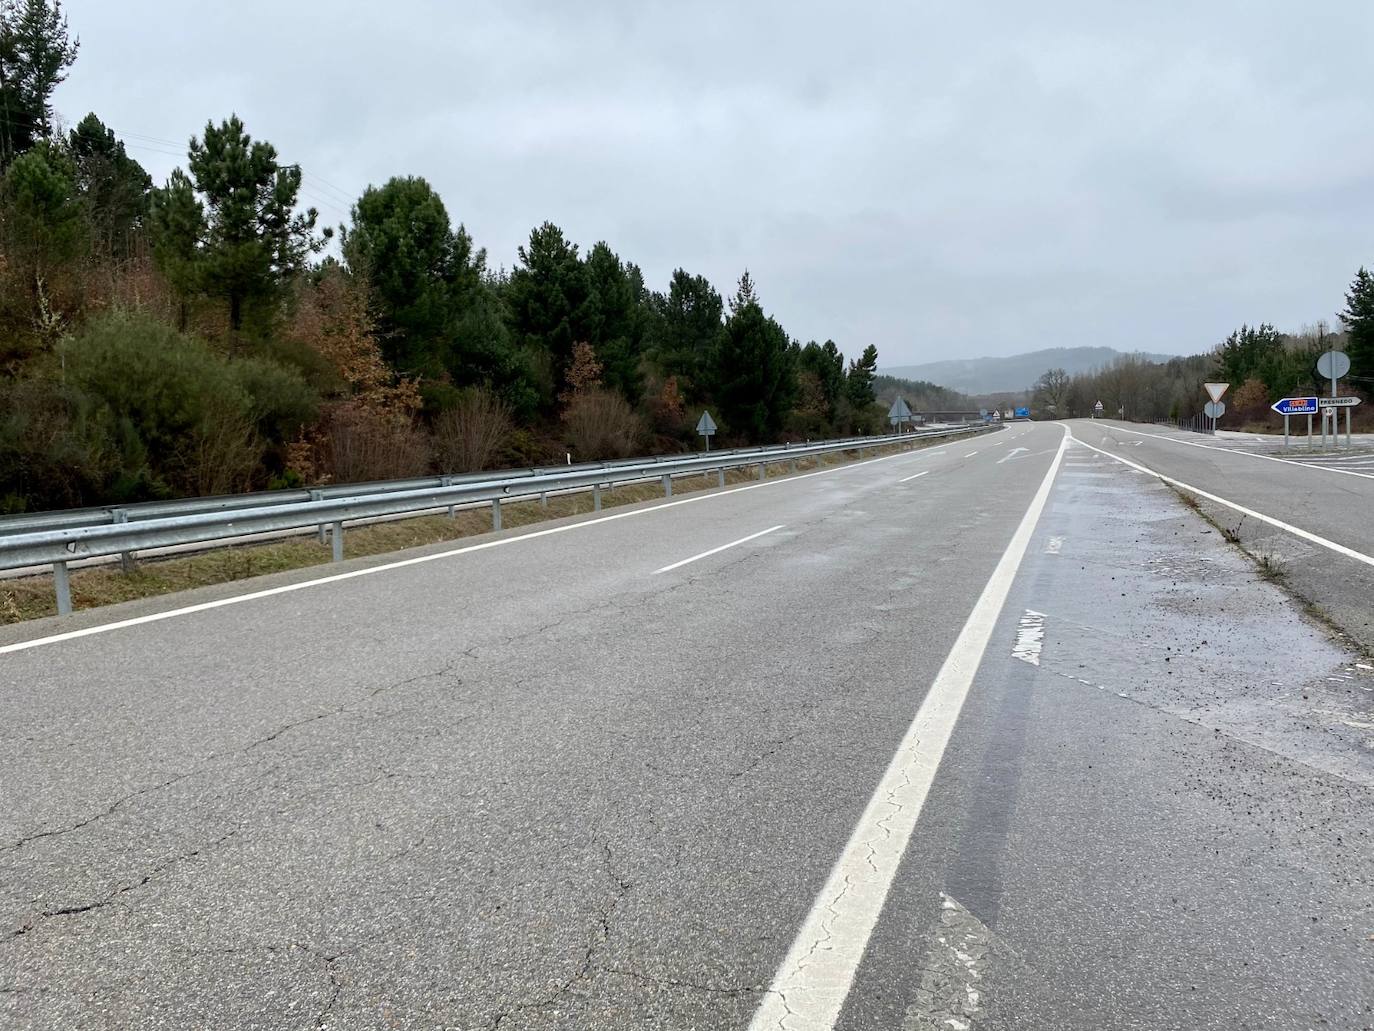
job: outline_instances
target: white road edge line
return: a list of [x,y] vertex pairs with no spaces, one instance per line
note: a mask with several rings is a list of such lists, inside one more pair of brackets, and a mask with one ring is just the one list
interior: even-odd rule
[[1325,465],[1301,461],[1232,448],[1204,444],[1199,442],[1184,440],[1164,435],[1119,427],[1111,427],[1117,430],[1180,445],[1219,451],[1306,468],[1321,470],[1364,478],[1374,479],[1374,474],[1358,472],[1354,470],[1335,468]]
[[654,570],[654,574],[665,573],[756,539],[783,528],[786,524],[780,524],[769,528],[676,562]]
[[407,567],[436,561],[628,518],[635,517],[742,492],[796,482],[813,477],[843,471],[897,458],[918,456],[928,452],[923,449],[880,456],[809,472],[749,484],[659,503],[654,505],[475,544],[266,589],[82,628],[0,646],[1,655],[210,610]]
[[1360,552],[1298,527],[1226,499],[1096,447],[1078,438],[1072,437],[1075,442],[1138,471],[1157,478],[1162,481],[1270,525],[1349,558],[1374,567],[1374,557]]
[[831,1031],[841,1011],[978,668],[1049,494],[1071,436],[1063,426],[1065,432],[1051,465],[923,701],[882,778],[810,910],[750,1024],[749,1031]]
[[897,483],[905,483],[928,474],[931,470],[923,470],[923,471],[901,479]]

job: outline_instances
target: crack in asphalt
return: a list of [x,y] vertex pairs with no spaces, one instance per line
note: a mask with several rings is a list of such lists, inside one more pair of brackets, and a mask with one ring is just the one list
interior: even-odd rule
[[593,966],[593,959],[598,948],[608,942],[611,934],[610,920],[616,909],[634,885],[633,881],[620,876],[613,869],[613,857],[609,843],[602,842],[603,858],[606,873],[614,885],[614,894],[609,904],[598,912],[598,922],[588,943],[579,969],[543,998],[527,1002],[518,1003],[498,1012],[484,1027],[497,1031],[505,1021],[517,1014],[532,1009],[542,1009],[554,1004],[572,989],[578,982],[591,976],[600,969]]
[[449,662],[439,669],[380,686],[334,708],[284,724],[269,734],[236,749],[213,753],[203,762],[191,769],[118,798],[104,809],[91,814],[70,825],[33,832],[0,847],[0,853],[17,851],[36,841],[72,833],[112,816],[131,801],[165,789],[194,776],[218,768],[220,760],[233,755],[246,755],[296,729],[314,722],[343,714],[384,694],[429,679],[454,678],[463,681],[452,672],[457,662]]
[[62,916],[80,915],[101,909],[113,903],[122,896],[146,885],[155,877],[182,862],[204,854],[221,845],[240,832],[241,824],[224,834],[189,851],[175,855],[155,865],[137,881],[120,885],[105,895],[84,903],[74,903],[44,910],[27,920],[9,936],[13,939],[26,935],[38,926],[39,921]]

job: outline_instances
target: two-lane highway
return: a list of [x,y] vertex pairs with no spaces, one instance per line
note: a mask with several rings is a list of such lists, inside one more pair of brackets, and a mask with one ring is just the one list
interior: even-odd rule
[[[1372,928],[1369,874],[1354,856],[1369,834],[1371,767],[1358,707],[1369,678],[1157,482],[1067,439],[1063,426],[1015,424],[986,439],[627,509],[350,567],[321,579],[308,572],[8,630],[0,640],[1,886],[8,936],[0,945],[0,1024],[21,1028],[643,1028],[1258,1027],[1356,1026],[1372,995],[1358,972]],[[1279,689],[1264,667],[1268,647],[1302,664]],[[1211,604],[1220,590],[1259,619],[1236,622]]]

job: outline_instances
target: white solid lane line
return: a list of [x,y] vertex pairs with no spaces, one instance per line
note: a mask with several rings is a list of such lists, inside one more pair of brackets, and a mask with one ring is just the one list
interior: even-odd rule
[[1128,429],[1113,427],[1119,431],[1160,440],[1180,445],[1230,453],[1265,460],[1324,471],[1370,479],[1374,479],[1374,474],[1316,464],[1305,461],[1300,461],[1238,449],[1205,444],[1199,442],[1183,440],[1169,436]]
[[798,482],[813,477],[832,474],[898,458],[920,456],[924,451],[903,451],[813,471],[696,495],[544,529],[339,573],[280,586],[82,628],[0,646],[1,655],[196,613],[441,560],[625,519],[719,498],[743,492]]
[[1162,481],[1290,533],[1310,542],[1367,565],[1374,566],[1374,557],[1360,552],[1298,527],[1226,499],[1096,447],[1075,437],[1074,441],[1079,444],[1145,474],[1156,477]]
[[897,483],[905,483],[907,482],[928,474],[931,470],[925,470],[901,479]]
[[655,574],[667,572],[756,539],[783,528],[786,524],[780,524],[687,558],[660,568],[654,571]]
[[888,767],[779,968],[750,1025],[750,1031],[831,1031],[839,1016],[973,680],[1054,481],[1070,438],[1066,430],[1050,467],[915,716]]

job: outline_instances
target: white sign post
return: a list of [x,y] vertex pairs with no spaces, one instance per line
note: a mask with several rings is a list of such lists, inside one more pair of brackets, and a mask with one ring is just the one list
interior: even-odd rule
[[[1325,403],[1329,400],[1333,402],[1337,400],[1337,381],[1350,373],[1351,364],[1348,355],[1340,351],[1333,350],[1322,353],[1317,359],[1316,370],[1319,376],[1330,381],[1330,399],[1323,398],[1322,410],[1323,444],[1325,441],[1326,409],[1331,409],[1332,448],[1338,448],[1338,413],[1340,405]],[[1346,406],[1346,440],[1347,448],[1351,447],[1351,429],[1350,406]]]
[[1229,388],[1229,383],[1221,382],[1207,382],[1203,384],[1211,400],[1211,404],[1205,407],[1204,412],[1212,421],[1212,430],[1215,434],[1217,419],[1225,412],[1225,407],[1221,400]]

